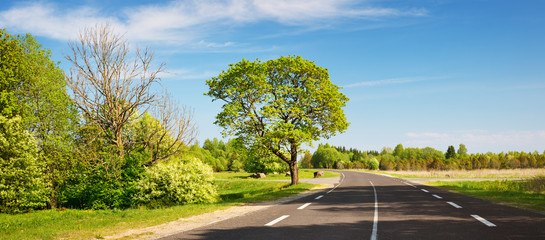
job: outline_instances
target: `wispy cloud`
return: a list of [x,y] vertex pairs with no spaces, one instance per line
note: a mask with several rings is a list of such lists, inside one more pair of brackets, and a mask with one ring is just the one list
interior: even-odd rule
[[217,73],[211,71],[197,72],[193,70],[185,69],[175,69],[171,70],[168,70],[160,75],[159,77],[166,80],[205,80],[217,75]]
[[344,88],[363,87],[369,87],[383,85],[390,85],[403,84],[416,82],[429,81],[446,79],[448,77],[407,77],[405,78],[394,78],[381,80],[371,81],[364,81],[350,84],[343,86]]
[[160,4],[141,5],[134,7],[123,7],[113,12],[89,6],[78,6],[69,9],[59,5],[42,1],[26,2],[15,5],[11,8],[0,12],[0,26],[22,32],[29,32],[54,39],[66,40],[75,38],[81,28],[108,22],[121,31],[126,32],[130,39],[136,41],[159,41],[165,44],[185,43],[190,42],[209,47],[228,47],[232,45],[228,41],[217,43],[212,42],[202,45],[201,41],[221,30],[222,31],[264,21],[275,22],[279,24],[312,28],[336,19],[363,19],[368,18],[377,19],[399,17],[421,17],[428,13],[423,9],[400,9],[371,6],[363,6],[356,1],[350,0],[231,0],[220,1],[212,0],[199,1],[195,0],[176,0]]

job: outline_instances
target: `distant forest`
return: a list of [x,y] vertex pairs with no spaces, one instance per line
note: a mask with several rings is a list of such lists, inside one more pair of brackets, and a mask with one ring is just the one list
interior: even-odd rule
[[446,152],[443,152],[430,147],[422,148],[404,148],[400,143],[393,149],[386,147],[381,152],[375,151],[364,151],[352,148],[348,149],[344,146],[340,147],[332,146],[325,144],[319,146],[311,157],[306,156],[301,161],[301,167],[308,168],[363,169],[398,170],[445,170],[462,169],[466,170],[481,169],[505,169],[528,168],[541,168],[545,167],[545,152],[541,153],[535,151],[532,153],[520,152],[468,154],[466,146],[461,143],[456,151],[455,146],[449,146]]

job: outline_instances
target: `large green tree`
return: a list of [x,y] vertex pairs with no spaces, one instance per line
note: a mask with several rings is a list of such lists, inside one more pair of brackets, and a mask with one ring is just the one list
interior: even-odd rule
[[17,103],[17,99],[14,92],[19,88],[21,80],[18,77],[20,70],[19,66],[22,64],[22,53],[23,51],[18,40],[4,29],[0,29],[0,115],[8,117],[12,117],[16,115],[20,108],[20,107]]
[[46,164],[45,170],[51,187],[53,188],[50,205],[56,208],[60,187],[66,178],[71,174],[73,154],[73,138],[77,120],[77,111],[66,92],[66,82],[63,72],[56,62],[52,61],[50,50],[43,48],[32,35],[18,36],[10,35],[1,29],[0,35],[0,111],[2,115],[10,118],[20,115],[23,128],[34,136],[38,145],[37,160]]
[[288,164],[290,168],[292,185],[298,184],[297,154],[303,144],[311,144],[321,138],[328,138],[339,132],[343,132],[349,125],[342,109],[349,99],[339,91],[340,87],[336,86],[330,81],[327,69],[318,66],[313,62],[298,56],[289,56],[263,62],[243,60],[235,64],[231,64],[228,70],[206,81],[210,91],[206,94],[216,100],[221,100],[225,102],[220,113],[216,117],[216,123],[224,129],[223,133],[227,135],[235,135],[244,140],[246,144],[261,147],[271,152]]

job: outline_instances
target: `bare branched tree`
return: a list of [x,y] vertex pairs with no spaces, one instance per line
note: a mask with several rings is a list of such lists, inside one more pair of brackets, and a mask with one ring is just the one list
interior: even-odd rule
[[111,144],[115,145],[121,159],[134,146],[126,146],[134,143],[127,140],[124,131],[129,121],[140,118],[148,109],[152,109],[154,114],[158,119],[165,131],[159,131],[153,134],[147,143],[147,147],[168,146],[155,151],[151,163],[176,153],[185,145],[189,145],[194,141],[196,134],[196,128],[193,122],[192,113],[185,108],[179,109],[179,105],[175,105],[168,96],[159,96],[154,90],[156,84],[159,80],[159,74],[165,70],[165,64],[154,65],[153,52],[148,49],[137,49],[132,54],[129,50],[129,45],[121,34],[116,34],[111,26],[107,24],[85,29],[80,33],[78,41],[70,42],[71,54],[64,57],[73,64],[70,74],[66,76],[73,94],[73,100],[84,115],[84,119],[93,125],[99,127],[102,133]]
[[156,117],[162,129],[151,134],[146,139],[144,145],[152,154],[150,161],[147,165],[154,164],[156,161],[168,158],[173,155],[178,154],[184,150],[196,140],[197,130],[193,117],[193,112],[185,106],[180,107],[166,91],[159,100],[157,104],[152,107],[150,113]]

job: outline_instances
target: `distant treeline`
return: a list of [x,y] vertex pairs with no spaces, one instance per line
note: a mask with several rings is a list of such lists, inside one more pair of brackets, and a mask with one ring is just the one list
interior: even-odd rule
[[467,170],[480,169],[504,169],[527,168],[541,168],[545,167],[545,152],[541,154],[535,150],[533,153],[519,152],[472,154],[467,154],[467,149],[464,144],[460,144],[457,151],[454,146],[449,146],[446,152],[443,152],[430,147],[422,148],[405,148],[399,143],[393,150],[390,148],[384,148],[381,152],[375,151],[363,151],[353,148],[337,147],[326,144],[320,145],[311,158],[304,158],[301,162],[301,166],[307,168],[366,169],[397,170],[442,170],[463,169]]

